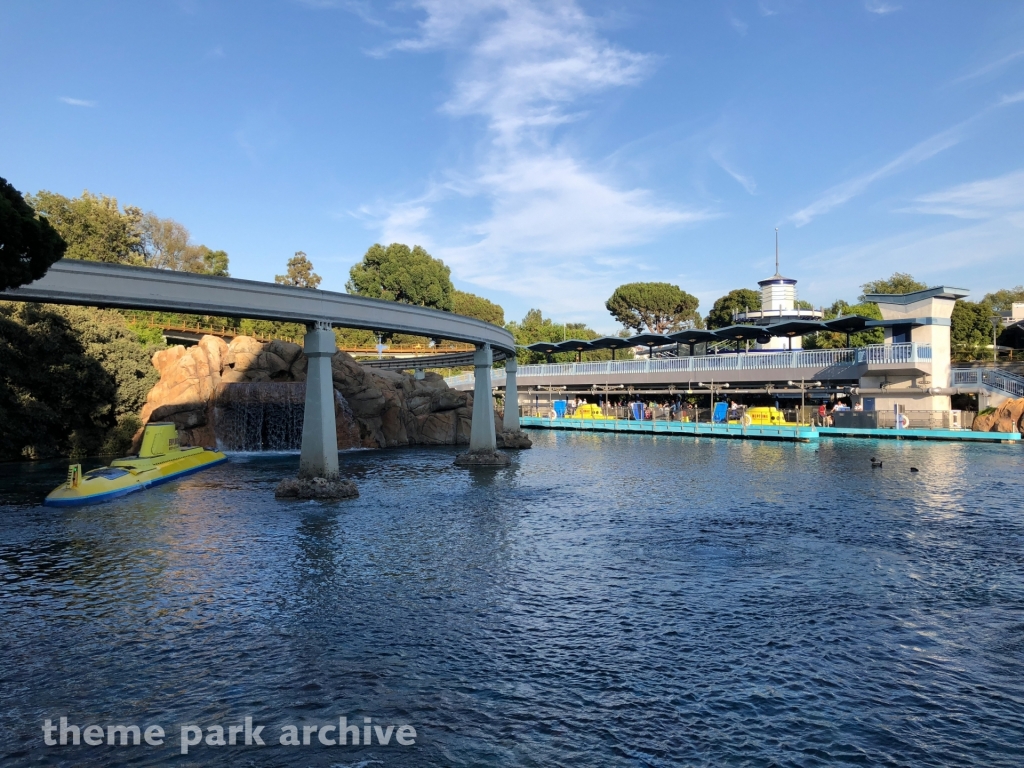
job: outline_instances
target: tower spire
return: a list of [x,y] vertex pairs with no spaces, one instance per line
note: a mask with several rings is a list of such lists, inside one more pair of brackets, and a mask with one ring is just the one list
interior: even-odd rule
[[775,257],[776,269],[775,274],[776,276],[780,275],[779,266],[779,261],[778,238],[778,228],[775,228]]

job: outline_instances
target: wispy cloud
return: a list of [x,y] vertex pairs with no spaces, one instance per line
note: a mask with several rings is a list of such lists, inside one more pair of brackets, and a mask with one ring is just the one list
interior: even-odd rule
[[817,200],[789,217],[790,221],[801,227],[811,222],[814,218],[830,211],[862,193],[873,183],[907,168],[920,163],[959,143],[962,138],[964,123],[924,140],[877,169],[851,179],[833,187]]
[[998,104],[999,106],[1003,106],[1024,101],[1024,89],[1013,94],[1005,95],[1001,98]]
[[943,215],[966,219],[984,219],[1016,212],[1024,211],[1024,170],[1019,170],[998,177],[970,182],[918,197],[906,211],[929,214]]
[[[432,252],[451,266],[456,277],[482,287],[512,292],[558,311],[592,311],[595,300],[607,298],[626,263],[641,268],[643,259],[624,253],[669,229],[714,217],[714,211],[684,208],[660,201],[651,191],[635,188],[593,168],[564,142],[556,141],[556,129],[584,117],[592,98],[610,89],[631,86],[641,81],[657,63],[651,56],[617,47],[598,34],[595,23],[571,0],[540,3],[529,0],[419,0],[415,3],[424,13],[417,35],[397,40],[382,50],[392,53],[443,50],[465,54],[442,110],[454,117],[482,118],[486,128],[469,169],[449,170],[419,198],[363,208],[359,215],[370,218],[386,241],[433,243]],[[444,212],[454,199],[461,211],[484,208],[484,214],[454,226]],[[565,291],[564,276],[573,274],[573,292]]]
[[981,77],[996,71],[1004,67],[1019,58],[1024,57],[1024,49],[1022,49],[1011,53],[987,64],[967,74],[953,80],[952,83],[954,84]]
[[741,35],[746,35],[749,25],[737,16],[731,10],[729,13],[729,21],[732,27]]
[[755,181],[750,177],[739,172],[726,160],[722,151],[718,149],[711,149],[710,155],[717,165],[726,173],[741,185],[748,193],[752,195],[756,193],[757,186]]
[[864,6],[866,11],[879,15],[886,15],[901,10],[903,6],[894,5],[884,2],[884,0],[865,0]]
[[92,108],[98,106],[98,102],[90,100],[85,100],[63,96],[58,98],[63,103],[74,106]]

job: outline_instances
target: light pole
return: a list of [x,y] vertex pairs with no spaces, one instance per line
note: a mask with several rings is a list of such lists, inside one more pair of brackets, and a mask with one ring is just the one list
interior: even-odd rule
[[1002,316],[991,316],[990,321],[993,331],[993,362],[997,362],[997,347],[996,342],[998,329],[1002,322]]

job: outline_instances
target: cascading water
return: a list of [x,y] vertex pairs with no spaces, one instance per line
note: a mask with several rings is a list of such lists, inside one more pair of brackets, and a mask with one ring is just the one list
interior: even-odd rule
[[300,449],[304,416],[305,383],[301,382],[262,382],[258,383],[229,383],[221,385],[216,401],[214,419],[218,449],[230,451],[283,451]]

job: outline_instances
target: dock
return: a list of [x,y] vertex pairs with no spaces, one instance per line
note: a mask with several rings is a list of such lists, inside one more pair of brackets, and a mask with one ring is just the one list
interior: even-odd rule
[[1000,443],[1019,443],[1022,438],[1021,433],[974,432],[969,430],[887,429],[872,429],[821,427],[806,425],[751,425],[651,420],[550,418],[524,416],[520,418],[521,428],[659,435],[675,435],[732,439],[765,440],[792,442],[812,442],[824,438],[900,439]]

